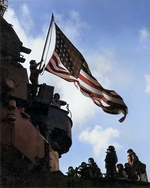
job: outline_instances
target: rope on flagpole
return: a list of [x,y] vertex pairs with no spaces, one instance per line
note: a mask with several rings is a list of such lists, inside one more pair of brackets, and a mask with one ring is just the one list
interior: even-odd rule
[[[50,31],[50,35],[48,44],[47,51],[44,62],[44,65],[43,65],[45,68],[45,62],[46,62],[49,51],[50,46],[51,42],[52,32],[52,28]],[[45,70],[44,68],[41,74],[40,72],[41,76],[42,75],[44,74]]]
[[45,43],[43,50],[42,56],[41,59],[40,63],[41,62],[39,67],[39,71],[41,68],[41,64],[42,64],[45,51],[48,39],[49,35],[52,25],[52,24],[54,20],[54,17],[52,12],[52,16],[50,24],[47,35]]
[[[50,46],[51,42],[52,31],[51,29],[50,35],[50,39],[49,40],[47,52],[45,58],[43,67],[44,66],[45,68],[45,62],[46,62],[49,51]],[[39,74],[43,75],[45,71],[45,69],[42,71],[43,72]]]
[[48,49],[46,54],[44,62],[45,61],[47,60],[47,57],[48,55],[51,42],[52,32],[52,28],[50,32],[50,37],[48,45]]

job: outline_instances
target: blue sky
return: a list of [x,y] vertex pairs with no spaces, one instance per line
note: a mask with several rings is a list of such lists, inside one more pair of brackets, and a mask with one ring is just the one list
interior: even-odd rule
[[149,0],[63,0],[34,0],[30,1],[24,0],[12,0],[8,2],[8,9],[4,16],[7,21],[12,24],[24,46],[32,49],[31,55],[25,55],[26,61],[24,65],[29,71],[29,60],[34,59],[40,61],[47,32],[51,18],[53,12],[55,21],[60,28],[82,54],[86,60],[93,75],[104,88],[115,90],[124,100],[128,108],[129,112],[124,122],[120,124],[118,120],[122,117],[122,114],[118,115],[112,115],[104,113],[101,108],[97,107],[90,99],[83,96],[76,88],[73,83],[69,83],[49,73],[45,72],[39,79],[40,84],[45,83],[49,85],[55,86],[55,92],[59,92],[62,99],[68,101],[72,115],[73,124],[72,133],[72,138],[73,142],[69,152],[63,155],[60,161],[60,169],[65,175],[69,166],[78,167],[83,161],[88,162],[88,157],[93,157],[103,173],[105,173],[105,165],[104,161],[107,147],[114,144],[118,157],[118,162],[123,164],[127,162],[127,149],[132,148],[138,156],[141,161],[147,165],[147,175],[150,182],[150,165],[149,161],[150,155],[150,139],[149,135],[150,131],[150,104],[149,106],[150,97],[150,4]]

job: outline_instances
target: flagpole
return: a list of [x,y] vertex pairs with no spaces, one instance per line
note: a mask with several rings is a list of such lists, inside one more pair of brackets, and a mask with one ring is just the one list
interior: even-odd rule
[[43,59],[46,47],[48,39],[48,38],[52,24],[53,20],[54,22],[54,17],[52,12],[52,16],[50,24],[47,35],[45,43],[43,50],[43,51],[40,63],[39,70],[41,69],[41,66]]

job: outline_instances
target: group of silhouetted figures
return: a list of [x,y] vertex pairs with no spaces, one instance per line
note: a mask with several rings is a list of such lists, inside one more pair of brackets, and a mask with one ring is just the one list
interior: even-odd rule
[[[147,177],[146,170],[146,166],[144,163],[140,162],[137,156],[134,151],[131,149],[127,150],[128,156],[128,163],[125,163],[125,165],[121,164],[117,164],[118,160],[116,152],[114,146],[109,146],[106,153],[105,164],[106,172],[105,177],[117,178],[121,179],[125,179],[137,181],[143,181],[148,182]],[[79,177],[89,177],[98,176],[103,177],[104,175],[102,174],[100,169],[95,162],[93,158],[89,158],[88,161],[90,163],[86,164],[85,162],[82,162],[80,166],[75,168],[75,170],[73,167],[69,167],[67,172],[68,176]],[[38,63],[37,64],[35,60],[31,60],[30,63],[30,69],[31,73],[30,76],[30,80],[32,84],[31,93],[32,98],[35,98],[37,93],[38,79],[39,74],[43,71],[44,67],[44,65],[41,69],[37,69],[37,68],[41,63],[42,61]],[[56,93],[53,98],[52,101],[52,105],[59,108],[63,105],[67,105],[66,101],[61,101],[58,93]],[[24,111],[21,111],[24,116],[28,118],[29,118]]]
[[93,158],[89,158],[88,161],[89,163],[88,164],[84,162],[82,162],[80,166],[75,168],[75,170],[71,165],[68,169],[68,173],[67,171],[68,176],[75,177],[92,177],[97,176],[101,177],[103,176],[100,169],[95,162]]
[[140,162],[137,156],[133,150],[131,149],[130,149],[127,151],[128,155],[128,162],[123,165],[124,164],[118,163],[117,165],[118,160],[116,152],[114,146],[109,146],[106,153],[105,162],[106,173],[104,174],[103,175],[100,169],[97,165],[93,158],[89,158],[88,161],[89,163],[82,162],[80,166],[75,168],[75,170],[71,165],[68,169],[68,173],[67,171],[68,176],[75,177],[96,177],[94,176],[101,177],[110,178],[123,179],[137,181],[141,181],[148,182],[146,171],[146,166],[144,163]]

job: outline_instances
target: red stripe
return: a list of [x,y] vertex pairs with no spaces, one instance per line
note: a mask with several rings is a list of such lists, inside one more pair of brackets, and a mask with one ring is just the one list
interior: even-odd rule
[[[79,78],[85,83],[92,87],[101,91],[100,87],[95,85],[92,81],[91,83],[91,78],[90,80],[85,77],[81,74],[79,74]],[[89,78],[90,78],[90,77],[89,76]]]
[[109,101],[102,95],[92,92],[93,91],[86,88],[82,85],[79,83],[81,85],[79,85],[82,90],[89,95],[89,97],[93,98],[91,97],[93,97],[97,99],[97,101],[99,97],[101,101],[102,100],[106,103]]

